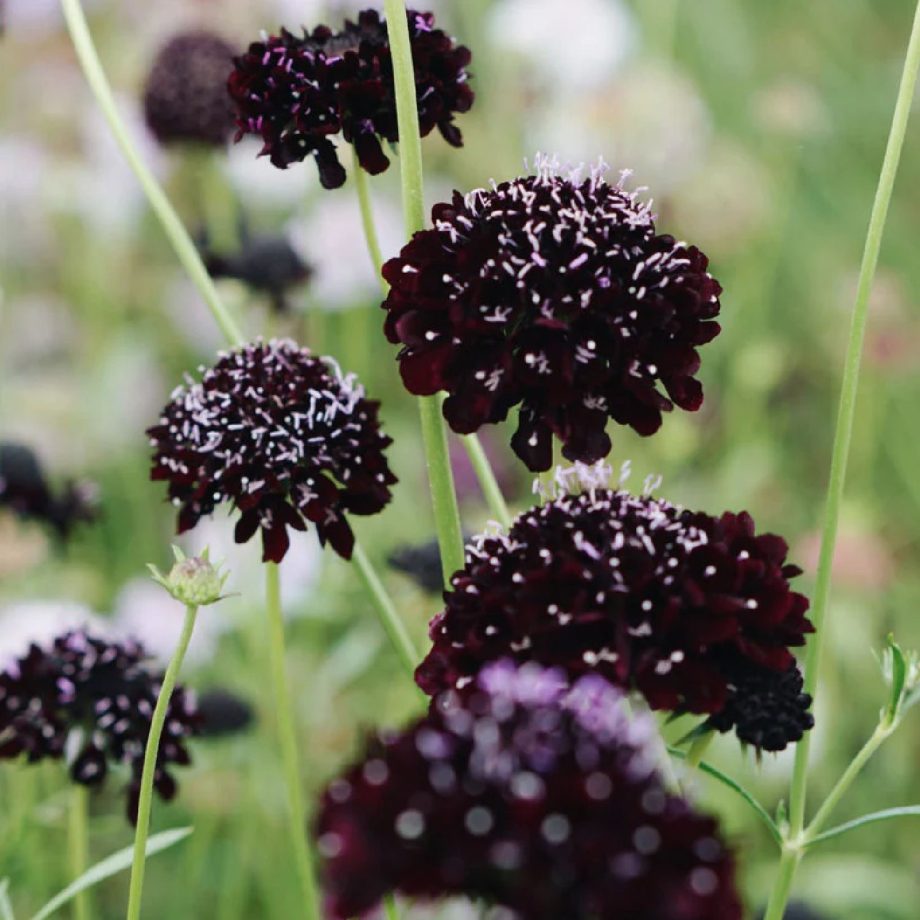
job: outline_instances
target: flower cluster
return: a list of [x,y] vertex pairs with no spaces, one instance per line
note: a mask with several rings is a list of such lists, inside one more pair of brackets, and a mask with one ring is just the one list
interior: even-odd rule
[[582,677],[568,689],[563,673],[502,662],[485,669],[467,691],[445,695],[427,716],[399,734],[382,735],[372,741],[365,758],[333,782],[325,793],[317,824],[330,914],[343,920],[369,911],[388,891],[426,898],[460,894],[505,907],[522,920],[591,920],[602,916],[653,920],[736,920],[742,912],[734,886],[734,859],[719,838],[716,821],[696,813],[686,801],[668,792],[655,770],[655,725],[649,716],[627,716],[620,692],[597,675]]
[[68,483],[58,495],[54,494],[36,455],[28,447],[14,443],[0,443],[0,507],[6,506],[23,519],[39,521],[49,526],[61,539],[68,537],[76,523],[93,521],[96,516],[96,488],[88,483]]
[[555,163],[541,158],[536,174],[495,185],[435,206],[432,229],[417,234],[383,270],[390,287],[385,328],[389,341],[403,345],[399,355],[401,377],[409,391],[422,396],[447,391],[444,415],[453,430],[465,434],[504,419],[512,407],[520,406],[518,425],[511,447],[533,472],[550,469],[553,433],[562,441],[564,455],[572,461],[595,462],[612,449],[605,427],[609,418],[646,436],[660,428],[662,413],[676,406],[693,411],[703,403],[702,387],[694,376],[700,366],[697,348],[719,334],[720,286],[707,272],[708,260],[698,249],[657,233],[649,206],[620,184],[607,184],[599,167],[588,177],[558,174]]
[[207,31],[193,31],[176,35],[161,48],[152,65],[144,91],[144,111],[147,124],[156,139],[164,146],[180,143],[191,143],[221,148],[229,141],[234,126],[233,107],[227,95],[226,82],[236,50],[220,37]]
[[390,500],[390,486],[396,482],[383,451],[392,441],[380,432],[377,402],[369,401],[352,375],[343,376],[332,360],[318,358],[289,340],[275,340],[246,345],[221,356],[215,367],[204,371],[201,381],[176,389],[159,422],[148,430],[154,452],[151,479],[168,481],[170,498],[179,508],[178,531],[184,533],[223,502],[230,501],[241,513],[234,536],[242,544],[261,529],[264,559],[280,563],[289,546],[288,527],[305,531],[307,521],[314,523],[319,539],[345,558],[350,558],[355,538],[345,514],[370,515],[380,511]]
[[[72,780],[90,787],[102,784],[111,766],[122,763],[129,766],[131,777],[128,789],[127,812],[133,824],[136,820],[145,747],[163,676],[152,673],[144,666],[145,650],[135,643],[111,643],[76,630],[60,635],[46,650],[33,644],[26,655],[0,675],[0,758],[14,758],[24,754],[30,762],[67,756]],[[182,688],[177,688],[171,697],[159,751],[153,787],[167,801],[175,796],[177,785],[167,768],[191,762],[184,741],[196,731],[198,718],[192,700]]]
[[[381,145],[381,139],[395,144],[399,140],[393,70],[386,24],[375,10],[360,12],[357,22],[348,21],[338,33],[323,25],[299,38],[286,30],[253,44],[237,60],[227,86],[237,109],[238,140],[248,133],[260,136],[265,144],[262,151],[280,169],[313,155],[324,188],[337,188],[345,182],[345,172],[331,138],[341,133],[346,142],[353,144],[362,168],[375,175],[390,165]],[[432,13],[407,12],[415,73],[420,133],[424,137],[436,127],[450,144],[460,147],[463,137],[454,123],[454,114],[468,111],[473,101],[466,68],[472,58],[469,50],[435,27]]]
[[[454,575],[444,611],[430,624],[434,646],[416,673],[420,686],[431,695],[465,684],[489,661],[506,657],[560,667],[573,676],[595,671],[622,688],[638,688],[653,709],[721,715],[720,729],[736,726],[742,739],[774,749],[798,738],[811,722],[805,711],[810,701],[787,683],[768,690],[765,685],[787,682],[796,664],[789,647],[801,646],[812,627],[805,615],[808,599],[790,589],[789,579],[800,572],[786,561],[787,545],[778,535],[757,534],[749,514],[726,513],[717,518],[681,509],[659,499],[598,487],[579,494],[566,494],[519,516],[507,534],[482,537],[467,548],[467,566]],[[800,715],[775,724],[793,729],[781,738],[767,731],[756,716],[764,708],[771,713],[798,711]]]

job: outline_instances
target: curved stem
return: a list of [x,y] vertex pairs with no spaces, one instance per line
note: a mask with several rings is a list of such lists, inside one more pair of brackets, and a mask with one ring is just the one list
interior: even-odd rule
[[297,740],[296,723],[285,671],[285,643],[280,588],[280,570],[278,564],[266,563],[266,605],[268,619],[272,685],[287,796],[289,828],[306,915],[311,920],[320,920],[321,914],[304,820],[306,813],[302,789]]
[[507,530],[512,526],[513,519],[491,465],[480,440],[475,434],[461,436],[461,440],[466,448],[469,458],[482,490],[491,513],[499,524]]
[[157,697],[146,745],[139,793],[138,814],[132,865],[126,920],[136,920],[140,917],[148,835],[155,773],[161,736],[168,712],[169,704],[193,631],[198,609],[194,606],[187,606],[186,612],[178,645],[165,674]]
[[[825,627],[831,583],[831,572],[846,476],[847,462],[853,430],[864,338],[868,315],[869,299],[878,261],[886,220],[905,137],[920,66],[920,3],[917,4],[888,141],[871,215],[860,272],[845,363],[832,455],[821,548],[818,565],[812,618],[816,631],[807,651],[805,670],[805,692],[815,696],[825,636]],[[790,800],[790,823],[793,836],[801,832],[804,822],[810,736],[807,732],[797,747]]]
[[[88,824],[89,790],[81,784],[73,784],[68,817],[69,872],[72,880],[78,879],[88,869],[88,851],[89,831]],[[89,920],[91,914],[89,905],[88,894],[85,890],[78,893],[74,899],[74,920]]]
[[[424,228],[425,222],[422,158],[414,70],[406,7],[401,0],[385,0],[385,12],[393,63],[398,122],[403,208],[407,231],[410,236]],[[445,585],[449,584],[450,576],[464,565],[462,530],[448,451],[446,432],[438,397],[419,397],[422,431],[438,540],[440,548]]]
[[353,175],[358,198],[364,236],[372,266],[380,282],[382,290],[385,292],[386,285],[381,275],[383,260],[374,218],[367,174],[360,164],[356,149],[352,146],[353,158]]
[[369,594],[373,600],[382,626],[401,661],[411,678],[414,678],[414,672],[421,659],[413,641],[400,617],[379,576],[361,545],[356,543],[353,550],[352,560],[356,565]]
[[155,177],[140,157],[121,119],[109,84],[99,59],[79,0],[60,0],[69,33],[81,67],[96,100],[129,165],[135,174],[178,257],[228,340],[235,344],[241,344],[244,340],[242,333],[226,309],[212,281],[191,238]]

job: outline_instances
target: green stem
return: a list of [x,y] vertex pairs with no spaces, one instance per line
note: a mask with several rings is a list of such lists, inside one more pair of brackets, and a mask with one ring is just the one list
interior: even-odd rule
[[352,558],[356,565],[368,592],[374,602],[377,613],[382,626],[410,677],[414,677],[415,670],[420,660],[420,656],[409,634],[383,584],[362,546],[356,542]]
[[[861,363],[871,290],[877,265],[887,216],[905,137],[920,64],[920,3],[917,4],[888,141],[869,224],[857,289],[840,397],[830,470],[821,548],[818,565],[812,617],[816,632],[807,651],[804,692],[815,695],[826,631],[825,627],[831,583],[832,566],[846,476],[847,462],[853,430]],[[797,746],[790,799],[790,824],[793,837],[801,833],[804,825],[807,779],[811,734],[807,733]]]
[[140,915],[150,818],[155,775],[161,736],[168,712],[169,704],[193,631],[198,609],[194,606],[187,606],[179,642],[162,681],[153,713],[145,750],[139,794],[138,813],[126,920],[139,920]]
[[764,920],[783,920],[796,871],[803,852],[799,848],[784,847],[777,874],[764,916]]
[[226,309],[208,273],[192,240],[160,185],[137,151],[119,115],[113,95],[96,50],[79,0],[60,0],[69,33],[82,70],[113,135],[136,176],[179,259],[200,293],[226,337],[235,344],[241,344],[244,340],[242,333]]
[[715,731],[708,731],[693,741],[687,753],[686,762],[690,768],[698,768],[715,737]]
[[288,801],[289,828],[306,915],[311,920],[320,920],[321,914],[304,821],[306,815],[298,753],[296,723],[285,671],[285,642],[280,590],[280,570],[278,565],[268,562],[265,566],[266,574],[266,603],[269,626],[270,665],[275,708]]
[[360,164],[357,152],[353,146],[353,176],[357,192],[364,236],[372,266],[384,291],[386,286],[381,274],[383,260],[374,218],[367,174]]
[[[425,219],[422,158],[414,70],[406,7],[401,0],[385,0],[385,12],[393,64],[398,126],[403,208],[407,232],[410,237],[424,228]],[[450,576],[464,565],[462,530],[449,456],[445,428],[438,397],[419,397],[422,431],[438,540],[440,546],[445,585],[449,584]]]
[[[72,881],[80,877],[88,867],[89,828],[88,824],[89,792],[85,786],[75,783],[72,789],[68,817],[68,834],[69,870]],[[90,912],[88,894],[85,890],[78,893],[74,899],[74,920],[89,920]]]
[[384,909],[387,920],[400,920],[400,914],[395,899],[392,895],[387,895],[384,900]]

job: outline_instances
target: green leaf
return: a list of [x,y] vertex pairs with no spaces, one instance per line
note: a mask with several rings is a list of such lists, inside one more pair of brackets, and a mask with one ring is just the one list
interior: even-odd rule
[[900,817],[915,816],[920,818],[920,805],[892,808],[868,814],[837,826],[817,835],[806,842],[806,846],[810,847],[866,825]]
[[891,670],[890,677],[890,696],[886,714],[889,721],[893,722],[898,715],[901,708],[902,700],[907,674],[907,666],[903,652],[895,641],[893,635],[889,634],[887,638],[887,648]]
[[0,883],[0,920],[15,920],[14,912],[8,895],[9,879],[3,879]]
[[[762,804],[747,790],[736,781],[707,762],[702,762],[697,765],[698,770],[714,778],[738,794],[754,811],[760,818],[765,825],[778,846],[783,847],[783,838],[779,829]],[[667,750],[670,755],[679,759],[686,760],[687,756],[686,752],[674,747],[669,746]]]
[[[97,863],[55,896],[34,916],[31,920],[44,920],[79,893],[120,872],[131,867],[133,856],[133,845],[116,852]],[[191,826],[164,831],[151,837],[146,846],[146,856],[149,857],[174,845],[189,836],[192,832]]]

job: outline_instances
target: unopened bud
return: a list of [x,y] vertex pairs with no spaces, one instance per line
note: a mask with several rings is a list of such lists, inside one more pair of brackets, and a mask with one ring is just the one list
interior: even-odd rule
[[180,548],[173,546],[176,561],[168,575],[164,575],[153,565],[148,566],[155,580],[167,590],[174,598],[187,606],[203,606],[215,603],[224,597],[222,591],[229,573],[220,572],[220,565],[215,565],[210,562],[208,549],[204,550],[200,556],[187,558]]

